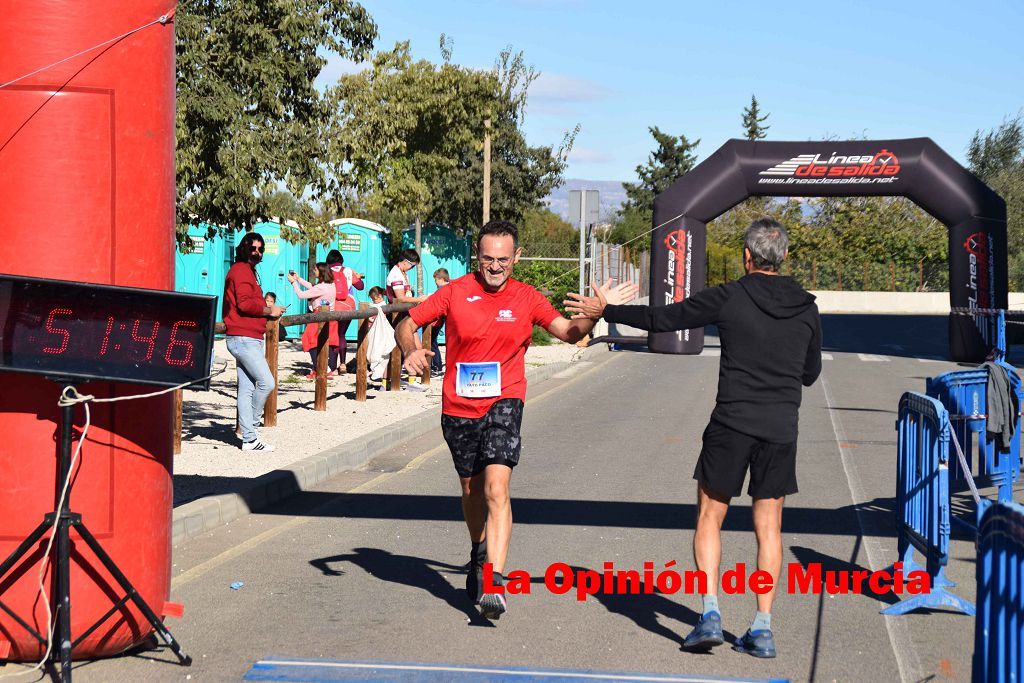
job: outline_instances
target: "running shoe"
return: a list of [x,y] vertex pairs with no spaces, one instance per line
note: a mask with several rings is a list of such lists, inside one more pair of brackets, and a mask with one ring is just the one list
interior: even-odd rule
[[502,614],[507,611],[507,603],[504,595],[496,593],[486,593],[480,597],[479,604],[482,616],[488,619],[494,620],[498,620]]
[[756,631],[752,631],[748,630],[733,646],[733,650],[745,653],[758,658],[772,658],[776,657],[776,650],[773,635],[771,629],[760,629]]
[[241,449],[243,451],[250,451],[271,452],[275,450],[275,447],[262,441],[262,440],[258,438],[248,442],[243,442]]
[[683,649],[702,650],[707,650],[724,643],[724,637],[721,626],[721,614],[716,611],[711,611],[702,617],[684,640]]

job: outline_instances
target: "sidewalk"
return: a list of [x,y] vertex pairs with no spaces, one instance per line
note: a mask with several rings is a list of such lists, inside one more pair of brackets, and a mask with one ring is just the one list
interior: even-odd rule
[[[303,490],[341,471],[360,467],[377,453],[439,426],[442,378],[434,378],[424,391],[407,390],[392,392],[371,388],[365,402],[355,402],[355,374],[344,374],[329,381],[327,411],[313,411],[314,382],[304,378],[309,371],[309,355],[301,351],[298,341],[282,342],[279,353],[278,400],[278,425],[262,430],[263,438],[277,447],[273,453],[241,452],[235,431],[235,364],[222,339],[215,344],[215,369],[227,363],[225,370],[213,379],[209,391],[186,391],[183,400],[182,452],[174,458],[174,506],[172,540],[176,544]],[[530,346],[526,358],[528,379],[536,383],[566,368],[570,364],[605,349],[602,344],[589,350],[555,341],[549,346]]]

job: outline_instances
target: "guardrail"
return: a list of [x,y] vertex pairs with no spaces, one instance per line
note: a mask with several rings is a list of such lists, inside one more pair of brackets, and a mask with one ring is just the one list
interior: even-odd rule
[[[955,436],[962,446],[969,468],[973,467],[973,453],[977,453],[979,477],[985,478],[990,484],[998,487],[998,501],[1003,502],[1013,501],[1013,486],[1020,474],[1020,425],[1016,426],[1008,450],[1000,450],[995,438],[989,437],[987,407],[987,389],[989,373],[987,369],[946,372],[926,381],[926,393],[940,401],[949,413]],[[1014,368],[1000,361],[996,363],[1007,370],[1012,390],[1017,396],[1019,406],[1024,402],[1024,392],[1021,381]],[[951,475],[954,481],[966,480],[967,476],[958,462],[954,460]],[[972,441],[976,441],[976,448],[971,447]]]
[[905,573],[920,568],[914,561],[915,549],[925,557],[925,568],[931,580],[931,592],[909,597],[882,610],[885,615],[902,615],[919,608],[949,607],[969,615],[975,614],[975,607],[970,602],[949,592],[946,587],[954,585],[944,575],[949,556],[950,512],[948,471],[950,436],[948,412],[938,400],[916,392],[906,392],[900,399],[896,428],[898,433],[896,506],[898,554]]
[[1024,568],[1024,506],[1013,503],[994,503],[983,500],[979,507],[976,577],[978,607],[975,624],[975,645],[972,663],[972,682],[977,683],[1001,683],[1007,681],[1024,681]]

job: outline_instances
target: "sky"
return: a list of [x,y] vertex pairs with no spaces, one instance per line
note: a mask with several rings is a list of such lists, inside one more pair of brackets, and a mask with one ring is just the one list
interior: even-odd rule
[[[703,160],[731,137],[742,137],[741,112],[755,94],[764,112],[768,112],[768,140],[929,137],[963,164],[967,146],[976,129],[989,130],[1024,109],[1024,2],[907,1],[757,2],[736,1],[686,2],[586,2],[582,0],[446,0],[426,3],[401,0],[361,0],[379,26],[378,49],[390,48],[396,41],[409,40],[414,57],[440,62],[439,37],[443,33],[453,40],[454,63],[490,69],[499,51],[510,45],[542,74],[531,88],[524,129],[530,144],[558,144],[577,123],[581,126],[565,177],[598,180],[631,180],[654,146],[648,127],[700,141],[697,154]],[[321,76],[329,78],[354,67],[334,60]]]

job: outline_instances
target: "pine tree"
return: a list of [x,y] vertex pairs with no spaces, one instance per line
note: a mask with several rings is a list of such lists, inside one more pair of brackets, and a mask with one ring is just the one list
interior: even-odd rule
[[755,96],[752,94],[750,106],[743,109],[742,125],[745,132],[746,139],[753,141],[764,139],[767,135],[766,131],[771,127],[762,125],[770,115],[768,114],[759,117],[760,111],[759,104]]
[[650,154],[647,163],[636,167],[639,183],[622,183],[627,195],[626,206],[642,211],[653,212],[654,197],[666,190],[674,181],[694,167],[697,158],[693,151],[700,143],[699,139],[691,143],[685,135],[675,136],[662,132],[657,126],[648,128],[657,143],[657,149]]

